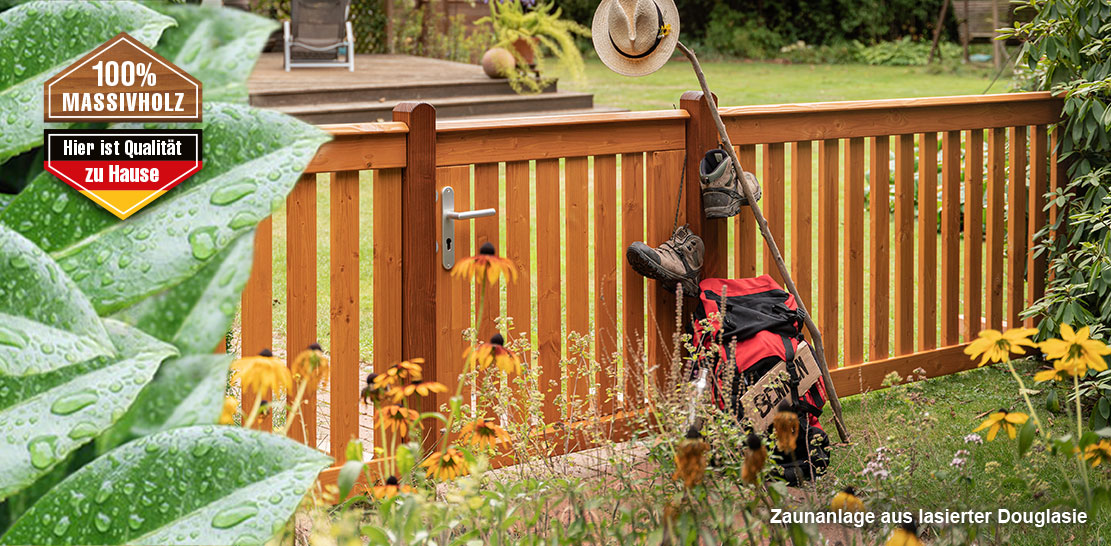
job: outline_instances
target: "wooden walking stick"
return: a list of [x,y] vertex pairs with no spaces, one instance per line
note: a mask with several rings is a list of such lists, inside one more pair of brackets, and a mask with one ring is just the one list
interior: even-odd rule
[[[834,386],[824,354],[821,335],[798,292],[776,242],[771,233],[766,220],[746,183],[740,185],[765,241],[789,292],[793,296],[814,344],[814,354],[824,380],[834,414],[834,422],[842,442],[849,442],[849,436],[843,421],[841,405]],[[676,45],[690,61],[698,79],[704,96],[724,147],[734,166],[735,172],[739,180],[744,181],[744,171],[734,150],[699,62],[693,52],[680,41]]]

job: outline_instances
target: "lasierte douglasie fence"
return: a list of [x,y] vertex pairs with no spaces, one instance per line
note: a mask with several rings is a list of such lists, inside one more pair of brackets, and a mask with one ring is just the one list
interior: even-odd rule
[[[488,339],[503,306],[514,323],[508,338],[528,337],[535,348],[543,386],[560,379],[566,332],[593,334],[592,348],[601,370],[594,378],[569,373],[573,392],[595,393],[601,415],[614,419],[639,408],[632,382],[643,361],[650,373],[665,373],[675,323],[675,295],[632,272],[622,257],[626,245],[642,239],[655,247],[672,234],[682,170],[686,170],[678,216],[706,241],[705,277],[741,277],[774,272],[749,211],[727,220],[703,219],[696,171],[702,154],[719,142],[701,93],[686,93],[679,110],[437,122],[432,105],[411,102],[395,108],[392,122],[327,126],[336,139],[322,147],[286,202],[287,329],[278,333],[292,353],[317,339],[317,215],[325,214],[330,225],[330,452],[341,466],[347,441],[359,433],[360,357],[380,371],[405,358],[425,357],[425,377],[455,388],[475,296],[465,283],[451,278],[442,263],[440,190],[452,186],[456,211],[496,207],[498,215],[455,223],[454,251],[460,260],[488,240],[519,267],[520,281],[489,290],[480,339]],[[758,174],[765,191],[761,204],[801,293],[821,328],[837,392],[843,397],[879,387],[892,370],[905,377],[920,368],[931,378],[975,366],[961,351],[981,328],[1019,324],[1019,312],[1043,293],[1046,262],[1030,253],[1034,234],[1056,210],[1043,210],[1044,194],[1063,185],[1050,126],[1060,119],[1062,102],[1046,93],[1011,94],[721,108],[721,113],[744,166]],[[272,236],[269,219],[259,225],[252,274],[242,298],[242,351],[251,355],[273,343]],[[359,354],[360,308],[373,302],[373,355]],[[316,401],[311,396],[300,423],[288,429],[297,439],[316,438]],[[359,192],[373,192],[372,230],[360,223]],[[329,173],[330,204],[317,211],[317,173]],[[542,418],[548,425],[562,421],[553,391],[548,393]],[[373,262],[373,293],[360,293],[360,263]],[[373,239],[373,256],[360,255],[360,237]],[[424,401],[426,411],[447,401],[442,394]],[[334,481],[338,466],[324,473],[325,481]]]

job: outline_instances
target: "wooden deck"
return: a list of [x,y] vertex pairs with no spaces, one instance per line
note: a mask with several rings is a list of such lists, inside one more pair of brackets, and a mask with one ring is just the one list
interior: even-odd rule
[[406,55],[358,55],[354,73],[342,68],[300,68],[285,72],[281,53],[264,53],[249,79],[250,103],[255,106],[279,110],[309,122],[323,124],[391,121],[393,108],[400,102],[419,100],[435,105],[439,119],[488,118],[513,116],[595,112],[592,94],[560,91],[554,86],[539,95],[521,95],[515,94],[506,81],[488,78],[480,66]]

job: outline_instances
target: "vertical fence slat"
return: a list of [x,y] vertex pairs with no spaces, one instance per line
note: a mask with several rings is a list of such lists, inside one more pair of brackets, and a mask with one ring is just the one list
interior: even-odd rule
[[[736,269],[738,278],[756,277],[756,242],[758,235],[758,228],[751,211],[743,210],[735,217],[735,249]],[[739,160],[746,171],[754,171],[756,166],[756,150],[754,145],[747,145],[736,148]]]
[[594,157],[594,288],[595,292],[594,315],[595,358],[601,367],[596,381],[598,392],[597,399],[602,416],[611,413],[614,406],[611,392],[615,384],[617,369],[612,356],[617,349],[617,273],[617,245],[616,220],[618,211],[616,192],[617,188],[616,157],[612,155]]
[[[397,212],[402,207],[402,169],[385,169],[376,171],[372,187],[374,200],[373,223],[374,250],[373,257],[374,282],[373,286],[374,304],[373,312],[374,326],[374,372],[383,374],[389,367],[403,359],[402,332],[402,308],[403,304],[402,273],[402,228],[401,219]],[[388,439],[380,429],[376,429],[375,446],[385,446]],[[345,380],[341,376],[335,375],[333,382]],[[333,364],[332,373],[336,374],[336,368]]]
[[987,216],[986,251],[986,270],[985,277],[987,284],[986,301],[985,305],[987,328],[1002,329],[1003,315],[1003,302],[1004,240],[1004,218],[1005,182],[1006,177],[1005,166],[1005,128],[990,129],[988,145]]
[[[1062,182],[1067,180],[1064,167],[1060,164],[1058,154],[1059,135],[1063,128],[1059,124],[1050,134],[1049,151],[1050,159],[1048,176],[1049,178],[1049,191],[1055,195],[1063,186]],[[1048,211],[1048,224],[1056,226],[1060,215],[1065,212],[1054,204]],[[1054,228],[1050,233],[1050,237],[1056,240],[1058,231]],[[1049,272],[1050,279],[1052,279],[1052,272]]]
[[918,328],[919,334],[918,349],[922,351],[935,348],[937,339],[937,177],[938,170],[937,147],[937,133],[929,132],[920,135],[919,158],[918,227]]
[[[765,216],[774,239],[784,254],[791,254],[785,246],[784,230],[785,214],[785,149],[783,143],[774,143],[763,146],[764,159],[763,164],[763,190],[767,197],[760,200]],[[763,273],[771,275],[781,287],[785,284],[772,256],[770,249],[765,240],[763,255]]]
[[[1034,128],[1030,144],[1030,156],[1029,221],[1027,237],[1027,269],[1028,270],[1026,304],[1031,306],[1044,294],[1047,268],[1047,259],[1045,253],[1035,257],[1033,251],[1037,232],[1046,226],[1045,196],[1047,189],[1047,129],[1043,124]],[[1026,319],[1026,326],[1031,327],[1035,326],[1034,316]]]
[[1008,195],[1007,241],[1009,247],[1007,251],[1007,317],[1008,327],[1018,327],[1021,322],[1020,315],[1025,306],[1025,282],[1026,274],[1025,268],[1027,257],[1027,228],[1026,224],[1027,188],[1026,156],[1027,150],[1027,126],[1009,127],[1010,145],[1010,157]]
[[545,422],[550,424],[558,421],[560,416],[555,397],[560,394],[562,346],[561,324],[562,320],[561,293],[561,264],[559,243],[560,211],[554,204],[560,202],[560,163],[558,159],[536,160],[536,196],[538,205],[536,209],[537,249],[537,266],[538,312],[537,323],[540,375],[540,389],[545,395],[544,412]]
[[[657,247],[671,236],[675,210],[674,199],[683,152],[652,152],[648,173],[646,207],[648,212],[647,239],[649,246]],[[659,389],[666,385],[667,372],[670,368],[675,328],[676,297],[673,288],[657,281],[648,280],[648,330],[647,337],[648,357],[647,362],[649,366],[656,366],[656,384]],[[685,211],[680,210],[679,225],[685,223]]]
[[802,141],[791,143],[791,184],[792,194],[791,247],[788,251],[791,265],[791,273],[799,295],[808,306],[811,304],[812,284],[812,152],[812,141]]
[[[564,287],[566,291],[566,332],[585,336],[590,335],[590,280],[587,258],[589,254],[590,223],[589,216],[589,160],[585,156],[565,159],[565,201],[566,281]],[[589,379],[582,368],[582,360],[577,359],[566,369],[567,396],[565,400],[579,404],[587,400],[589,391]],[[568,359],[572,356],[568,346]]]
[[894,349],[895,355],[907,354],[913,351],[914,332],[914,155],[914,134],[903,134],[897,136],[895,156],[894,248],[895,252],[894,269],[894,320]]
[[[622,317],[622,356],[624,367],[624,395],[623,403],[625,408],[639,408],[643,398],[644,360],[643,348],[650,343],[644,333],[644,278],[629,266],[629,260],[621,260],[621,301],[624,307]],[[629,248],[633,241],[644,241],[644,153],[622,153],[621,158],[621,248]]]
[[[286,229],[287,259],[287,365],[291,365],[298,353],[317,341],[317,302],[316,298],[317,266],[317,245],[316,174],[302,175],[286,199],[287,221]],[[289,436],[295,440],[315,447],[316,431],[316,389],[306,392],[296,418],[289,426]]]
[[[643,348],[648,342],[645,333],[645,279],[631,268],[627,260],[622,260],[622,301],[623,305],[622,328],[622,344],[624,387],[623,406],[628,409],[638,409],[643,398],[644,360]],[[622,170],[621,179],[622,248],[627,248],[632,242],[645,240],[644,207],[644,155],[639,153],[621,155]]]
[[890,244],[890,165],[889,161],[890,149],[890,136],[870,138],[870,268],[870,293],[869,360],[878,360],[888,358],[890,349]]
[[330,274],[332,377],[330,397],[330,438],[331,454],[339,464],[343,461],[347,441],[358,435],[359,356],[359,174],[356,170],[332,173],[330,211]]
[[[494,216],[475,219],[473,225],[475,243],[474,252],[478,251],[484,243],[488,242],[494,245],[499,256],[505,256],[506,249],[500,246],[499,217],[504,217],[505,213],[499,203],[499,194],[500,176],[498,163],[484,163],[474,165],[474,209],[493,208],[499,212]],[[481,284],[475,286],[474,299],[477,313],[478,298],[484,298],[482,316],[478,317],[477,342],[484,342],[490,339],[496,331],[496,320],[500,315],[501,287],[500,283],[492,285]],[[475,379],[479,385],[484,385],[488,376],[500,377],[500,371],[488,369],[475,372]],[[485,417],[492,419],[496,418],[492,409]]]
[[845,279],[845,288],[843,317],[844,325],[844,351],[845,365],[858,364],[864,361],[864,227],[865,143],[863,137],[848,139],[845,146],[845,168],[844,233],[845,247],[843,257],[843,264]]
[[[241,297],[242,313],[241,356],[257,355],[261,350],[272,348],[272,219],[268,217],[259,223],[256,229],[252,267],[251,272]],[[243,388],[242,393],[242,404],[245,416],[250,412],[259,393]],[[272,415],[268,413],[255,421],[255,428],[268,431],[272,430]],[[272,401],[273,393],[262,393],[263,400]]]
[[838,215],[839,179],[839,140],[823,140],[819,146],[818,174],[819,186],[819,267],[818,278],[822,280],[819,285],[818,323],[823,339],[826,360],[830,368],[838,367],[838,324],[838,283],[832,280],[840,277],[838,269],[838,235],[840,231]]
[[964,338],[966,342],[972,340],[980,331],[982,319],[982,272],[983,220],[984,216],[983,199],[983,129],[969,130],[965,135],[965,177],[964,252]]
[[[468,345],[460,333],[471,326],[470,283],[464,279],[450,277],[450,272],[437,263],[436,268],[437,334],[439,338],[436,354],[438,381],[446,386],[449,393],[455,393],[463,370],[462,356]],[[453,187],[456,210],[472,210],[470,203],[470,166],[438,167],[436,178],[436,192],[447,186]],[[457,221],[454,226],[455,234],[453,244],[455,249],[456,263],[472,255],[470,245],[471,221]],[[436,241],[442,241],[442,221],[436,225]],[[465,387],[462,392],[464,400],[470,400],[470,389]],[[431,426],[437,426],[436,421],[430,421]],[[419,397],[414,395],[414,401]]]
[[[505,168],[506,178],[506,247],[505,256],[514,263],[518,271],[518,279],[507,284],[506,295],[506,306],[508,315],[512,320],[512,329],[506,333],[507,341],[524,340],[526,348],[531,337],[532,314],[531,307],[530,230],[531,213],[530,208],[530,165],[528,161],[506,162]],[[512,415],[511,419],[518,422],[523,422],[534,416],[524,415]],[[531,370],[537,370],[537,363],[534,359],[531,363]],[[523,359],[531,355],[522,354]]]
[[942,134],[942,191],[941,232],[941,293],[940,297],[941,343],[944,347],[959,344],[960,284],[961,280],[960,263],[961,165],[961,135],[959,131],[952,131]]
[[[475,164],[474,173],[474,209],[492,208],[499,209],[499,164],[495,163]],[[495,321],[500,314],[500,285],[485,286],[484,293],[485,298],[483,316],[479,318],[478,338],[480,342],[489,340],[495,331]],[[504,211],[499,210],[497,215],[475,219],[473,225],[475,236],[475,251],[488,241],[494,245],[499,255],[505,256],[504,249],[499,246],[499,216],[504,216]]]

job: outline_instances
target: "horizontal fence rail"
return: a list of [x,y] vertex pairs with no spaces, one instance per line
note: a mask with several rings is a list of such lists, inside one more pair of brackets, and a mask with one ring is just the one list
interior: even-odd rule
[[[707,243],[703,277],[748,277],[766,272],[782,282],[748,210],[730,219],[707,220],[702,217],[696,162],[719,141],[700,93],[687,93],[679,110],[437,122],[429,104],[401,104],[391,122],[325,126],[335,139],[322,147],[278,214],[259,225],[253,270],[242,301],[242,352],[247,355],[277,344],[291,355],[320,338],[332,357],[330,387],[312,395],[289,434],[330,452],[341,465],[348,439],[374,440],[368,408],[360,408],[359,389],[367,372],[382,371],[403,358],[426,358],[425,376],[454,388],[463,369],[464,331],[470,327],[480,295],[440,267],[438,193],[447,185],[455,190],[456,210],[497,208],[497,216],[456,224],[456,257],[461,260],[489,240],[518,267],[519,281],[486,288],[477,336],[488,340],[498,318],[512,318],[503,335],[520,343],[544,393],[542,416],[490,416],[530,420],[540,427],[562,423],[568,431],[586,407],[597,420],[616,423],[642,409],[645,393],[668,379],[675,327],[676,295],[631,271],[623,250],[635,240],[657,246],[670,236],[675,225],[689,224]],[[1020,324],[1019,312],[1043,294],[1046,262],[1031,253],[1034,233],[1045,224],[1044,195],[1062,184],[1053,151],[1062,102],[1044,93],[720,108],[741,163],[761,179],[762,207],[800,293],[820,326],[837,393],[845,396],[880,388],[890,372],[914,379],[954,373],[975,366],[960,352],[981,329]],[[591,442],[575,434],[561,451],[586,448]],[[425,400],[424,411],[440,408],[448,395]],[[277,225],[284,229],[284,244],[274,244]],[[579,399],[579,413],[560,400]],[[334,482],[336,468],[323,475]]]

